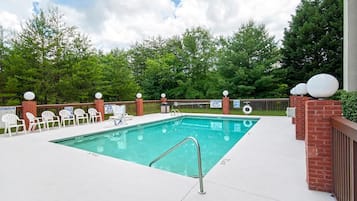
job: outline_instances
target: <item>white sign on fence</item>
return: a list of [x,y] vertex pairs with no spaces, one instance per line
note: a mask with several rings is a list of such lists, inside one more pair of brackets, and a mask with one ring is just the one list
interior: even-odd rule
[[222,100],[210,100],[210,108],[222,108]]
[[8,114],[8,113],[12,114],[16,114],[16,107],[0,107],[0,128],[4,128],[5,126],[5,125],[1,120],[1,119],[4,114]]
[[237,100],[233,100],[233,108],[240,108],[240,101],[238,98]]
[[112,105],[110,104],[105,104],[104,107],[104,113],[107,114],[113,114],[113,112]]

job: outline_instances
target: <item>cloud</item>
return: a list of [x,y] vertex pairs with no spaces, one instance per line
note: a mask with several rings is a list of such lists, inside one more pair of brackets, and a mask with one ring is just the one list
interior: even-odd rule
[[[41,8],[46,9],[51,6],[58,6],[60,11],[64,13],[66,24],[78,27],[79,31],[88,35],[96,47],[106,51],[116,47],[121,48],[126,48],[137,41],[141,41],[154,36],[170,37],[174,35],[180,35],[188,28],[200,26],[208,29],[215,35],[230,35],[238,30],[239,27],[250,20],[254,20],[255,22],[265,24],[267,29],[270,34],[275,36],[277,40],[282,39],[284,28],[288,26],[288,22],[295,10],[300,0],[226,0],[222,1],[212,0],[156,0],[152,1],[144,0],[89,0],[68,1],[70,0],[39,0]],[[9,22],[15,26],[25,19],[31,17],[32,1],[26,1],[25,5],[22,0],[9,0],[6,6],[0,4],[0,24],[4,26],[8,26]],[[85,1],[85,4],[78,3],[82,1]],[[20,9],[16,8],[21,5]]]

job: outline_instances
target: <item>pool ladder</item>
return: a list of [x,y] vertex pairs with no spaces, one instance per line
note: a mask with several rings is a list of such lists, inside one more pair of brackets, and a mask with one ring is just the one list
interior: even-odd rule
[[199,176],[198,174],[200,188],[199,193],[201,194],[205,194],[205,192],[203,186],[203,179],[202,168],[201,155],[200,146],[196,138],[195,138],[191,136],[189,137],[187,137],[169,149],[163,153],[151,162],[150,161],[149,167],[150,167],[155,163],[160,160],[164,157],[170,153],[175,150],[182,145],[188,142],[189,141],[193,141],[196,147],[197,152],[198,166],[198,170]]

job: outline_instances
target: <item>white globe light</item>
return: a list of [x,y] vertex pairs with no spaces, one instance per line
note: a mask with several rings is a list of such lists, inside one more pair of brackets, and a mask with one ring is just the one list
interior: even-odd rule
[[339,85],[338,81],[334,76],[327,74],[322,73],[324,74],[318,74],[310,78],[307,83],[307,91],[312,97],[319,98],[326,98],[331,96],[335,94],[335,93],[338,89]]
[[293,87],[290,91],[290,94],[293,95],[294,95],[293,92],[294,88]]
[[166,96],[166,94],[165,93],[161,93],[161,98],[165,98]]
[[33,100],[35,99],[35,95],[32,91],[28,91],[24,93],[24,99],[26,100],[30,100],[28,101]]
[[295,90],[296,94],[299,95],[306,95],[307,93],[307,88],[305,83],[300,83],[296,85]]
[[95,94],[95,98],[97,99],[101,99],[102,97],[102,93],[98,92],[96,93]]
[[225,90],[222,92],[223,96],[227,97],[229,93],[227,90]]
[[297,95],[296,88],[297,87],[295,87],[291,89],[290,93],[293,95]]
[[137,93],[136,96],[138,99],[142,98],[142,94],[141,93]]

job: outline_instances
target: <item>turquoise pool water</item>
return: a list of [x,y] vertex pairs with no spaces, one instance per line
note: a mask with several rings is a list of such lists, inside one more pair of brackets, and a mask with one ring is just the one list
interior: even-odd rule
[[[148,166],[151,161],[170,148],[188,136],[192,136],[196,138],[201,146],[202,164],[203,174],[205,175],[254,125],[259,120],[250,118],[248,119],[237,118],[215,117],[182,116],[172,119],[146,124],[99,133],[56,141],[61,144],[125,160]],[[183,175],[194,177],[198,175],[197,164],[197,152],[193,142],[189,141],[153,165],[153,167]]]

